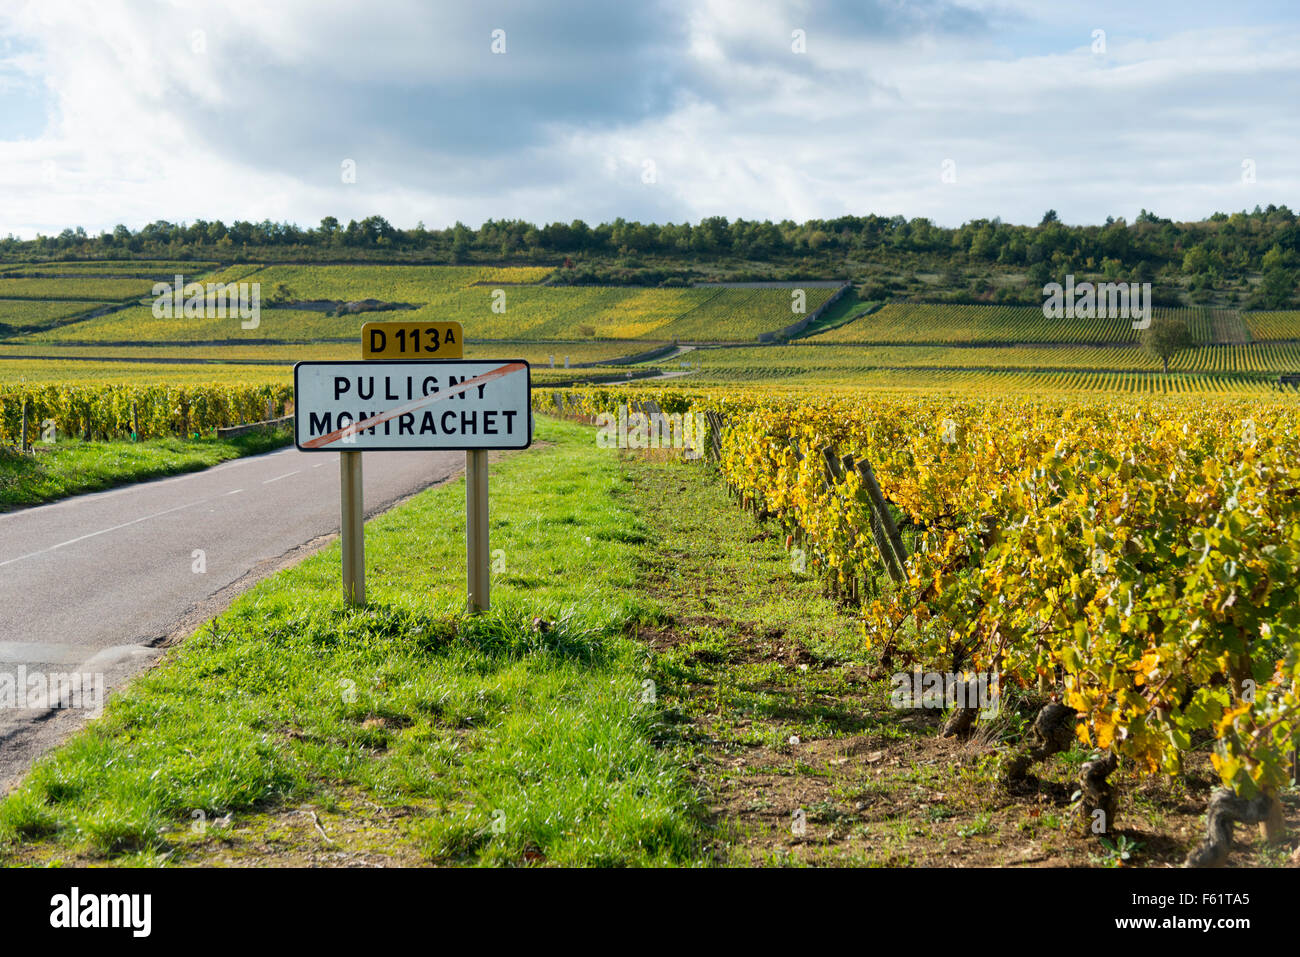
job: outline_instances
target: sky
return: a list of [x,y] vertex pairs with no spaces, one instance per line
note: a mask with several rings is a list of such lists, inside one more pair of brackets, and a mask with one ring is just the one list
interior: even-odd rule
[[158,220],[288,221],[306,225],[380,214],[398,227],[480,225],[485,220],[694,222],[706,216],[800,221],[848,214],[926,217],[945,227],[982,217],[1034,224],[1052,207],[1066,223],[1095,223],[1148,210],[1181,221],[1273,203],[1300,208],[1300,3],[1028,0],[550,0],[546,3],[474,0],[0,0],[0,233],[27,238],[79,226],[91,233]]

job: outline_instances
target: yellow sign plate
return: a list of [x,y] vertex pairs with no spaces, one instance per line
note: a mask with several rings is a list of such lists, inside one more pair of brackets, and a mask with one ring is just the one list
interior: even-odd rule
[[362,328],[362,350],[364,359],[463,359],[463,332],[460,322],[448,321],[444,322],[365,322]]

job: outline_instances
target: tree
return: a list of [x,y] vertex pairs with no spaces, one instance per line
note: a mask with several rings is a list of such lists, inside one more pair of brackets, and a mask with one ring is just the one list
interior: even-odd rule
[[1263,256],[1261,264],[1262,270],[1265,272],[1278,267],[1285,267],[1287,264],[1287,258],[1280,245],[1274,244],[1267,253]]
[[469,256],[472,233],[462,222],[456,221],[452,231],[452,257],[455,262],[465,262]]
[[1284,309],[1289,305],[1296,286],[1296,278],[1294,273],[1285,267],[1279,265],[1267,270],[1264,274],[1258,296],[1259,302],[1267,308],[1274,309]]
[[1055,209],[1048,209],[1044,214],[1040,222],[1039,226],[1045,226],[1049,224],[1059,223],[1059,218]]
[[1143,333],[1141,339],[1142,348],[1150,355],[1161,360],[1163,365],[1163,371],[1167,374],[1169,370],[1169,360],[1180,351],[1191,347],[1195,344],[1188,326],[1181,320],[1163,318],[1152,320],[1151,324]]
[[1197,245],[1189,249],[1184,256],[1182,267],[1183,272],[1190,275],[1208,273],[1214,268],[1213,258],[1204,245]]

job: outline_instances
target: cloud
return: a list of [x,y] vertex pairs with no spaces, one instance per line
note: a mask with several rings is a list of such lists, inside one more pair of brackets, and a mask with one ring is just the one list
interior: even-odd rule
[[[33,0],[0,14],[0,95],[9,124],[0,126],[0,233],[54,232],[73,224],[93,230],[153,220],[359,218],[376,212],[401,225],[479,222],[487,218],[694,220],[706,215],[799,219],[871,212],[927,216],[947,225],[980,216],[1034,222],[1049,205],[1076,223],[1151,208],[1178,218],[1295,199],[1300,177],[1291,108],[1300,93],[1297,25],[1281,6],[1253,25],[1230,22],[1218,7],[1199,13],[1157,2],[1139,18],[1125,4],[1004,2],[768,0],[444,4],[436,8],[419,0],[309,0],[146,3],[135,0]],[[1242,160],[1255,160],[1257,182],[1241,182]],[[356,162],[356,183],[342,182],[343,161]],[[1104,54],[1093,51],[1093,29],[1106,29]],[[493,53],[493,30],[504,30],[505,53]],[[954,163],[956,182],[940,180],[945,159]]]

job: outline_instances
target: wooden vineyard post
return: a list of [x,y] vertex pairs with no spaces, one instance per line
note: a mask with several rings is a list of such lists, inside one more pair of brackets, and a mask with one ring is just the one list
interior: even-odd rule
[[365,605],[364,513],[363,503],[362,451],[340,451],[340,462],[342,519],[341,523],[342,577],[345,601],[356,606]]
[[904,581],[907,555],[899,530],[893,520],[873,471],[868,461],[864,459],[856,462],[856,468],[859,473],[876,521],[880,526],[883,541],[877,541],[885,558],[887,566],[891,566],[891,578],[897,582]]
[[[805,542],[805,536],[804,529],[796,517],[792,517],[791,522],[791,535],[792,543],[802,550]],[[791,440],[788,444],[788,448],[795,458],[797,462],[803,462],[804,456],[796,441]]]
[[[835,485],[843,477],[842,468],[836,456],[834,448],[830,444],[821,448],[824,463],[823,486],[832,496],[836,496]],[[838,575],[832,575],[829,563],[826,570],[831,596],[838,601],[840,592]]]
[[28,403],[25,398],[22,404],[21,421],[20,452],[26,452],[28,448]]
[[711,411],[705,414],[709,427],[709,435],[707,445],[711,458],[715,463],[721,460],[720,438],[723,422],[721,415],[715,412]]
[[133,440],[138,440],[139,438],[138,416],[137,405],[134,399],[131,406],[132,422],[132,436]]
[[490,606],[490,567],[488,505],[488,453],[486,449],[473,449],[466,452],[467,581],[468,613],[475,614],[488,610]]
[[661,448],[661,410],[657,402],[648,401],[642,404],[641,410],[646,419],[648,433],[647,448]]

